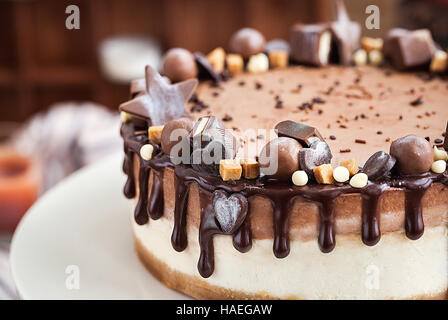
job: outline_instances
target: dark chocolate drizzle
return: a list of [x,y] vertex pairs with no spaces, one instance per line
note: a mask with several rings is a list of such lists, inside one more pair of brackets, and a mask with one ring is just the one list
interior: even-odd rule
[[[424,231],[422,212],[423,197],[430,186],[434,183],[448,184],[448,176],[446,172],[439,175],[429,172],[421,175],[392,178],[388,177],[372,182],[362,189],[358,189],[345,184],[329,185],[320,185],[312,184],[302,187],[297,187],[286,182],[274,181],[262,178],[254,180],[242,180],[225,182],[218,177],[195,171],[188,165],[173,165],[168,156],[162,154],[159,146],[149,141],[144,133],[139,135],[132,124],[123,124],[121,131],[124,141],[125,157],[122,170],[129,176],[123,192],[131,199],[136,194],[133,170],[134,155],[139,155],[140,147],[147,143],[152,143],[155,149],[153,159],[146,161],[140,158],[139,179],[139,197],[135,212],[135,219],[138,224],[144,224],[150,219],[159,219],[164,214],[163,181],[164,168],[174,167],[175,185],[174,227],[171,240],[173,248],[177,251],[183,251],[188,245],[187,226],[188,201],[191,182],[198,184],[201,212],[199,231],[200,257],[198,263],[199,273],[205,278],[211,276],[214,270],[214,254],[213,237],[218,234],[226,234],[220,228],[215,218],[212,199],[214,190],[222,190],[230,194],[240,193],[248,199],[249,205],[248,213],[243,223],[231,236],[235,249],[243,253],[249,251],[252,245],[252,238],[249,213],[251,202],[255,196],[261,196],[270,200],[273,210],[274,241],[273,250],[275,257],[282,258],[288,256],[290,250],[289,239],[289,222],[293,204],[298,196],[318,205],[320,220],[318,242],[321,251],[325,253],[331,252],[335,248],[336,242],[334,224],[335,215],[334,211],[336,198],[345,194],[360,194],[362,198],[362,242],[371,247],[379,242],[381,237],[379,208],[381,197],[386,190],[401,189],[405,191],[405,230],[408,238],[414,240],[420,238]],[[148,181],[152,169],[153,181],[151,192],[148,196]]]

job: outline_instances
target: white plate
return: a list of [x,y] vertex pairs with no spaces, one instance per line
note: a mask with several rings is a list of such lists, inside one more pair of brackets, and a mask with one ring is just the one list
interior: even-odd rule
[[167,288],[150,275],[135,255],[129,217],[131,202],[123,197],[122,191],[125,181],[125,177],[121,170],[122,156],[118,154],[99,163],[73,174],[44,195],[29,211],[21,222],[14,235],[11,250],[12,273],[20,294],[25,299],[186,299],[186,296]]

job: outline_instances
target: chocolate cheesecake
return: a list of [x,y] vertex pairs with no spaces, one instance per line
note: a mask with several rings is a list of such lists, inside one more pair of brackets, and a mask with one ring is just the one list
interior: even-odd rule
[[[180,50],[168,52],[164,59],[163,76],[149,66],[146,70],[146,78],[133,82],[130,101],[121,105],[125,160],[122,168],[127,175],[124,195],[136,200],[131,216],[137,254],[148,270],[169,287],[199,299],[394,299],[445,298],[448,286],[448,238],[446,222],[448,217],[448,174],[446,170],[447,151],[448,84],[443,74],[403,69],[429,64],[432,57],[412,57],[398,51],[410,48],[397,44],[391,66],[378,66],[377,59],[368,66],[354,58],[354,65],[349,65],[348,57],[362,49],[370,60],[372,51],[382,52],[375,41],[343,35],[360,27],[339,13],[337,21],[315,27],[293,26],[291,47],[286,41],[265,42],[264,37],[254,29],[241,29],[230,40],[230,54],[219,48],[206,55]],[[413,44],[412,31],[394,33],[385,42]],[[296,51],[305,50],[300,41],[316,44],[305,54]],[[420,49],[414,53],[428,55],[419,41]],[[433,43],[426,37],[429,50]]]

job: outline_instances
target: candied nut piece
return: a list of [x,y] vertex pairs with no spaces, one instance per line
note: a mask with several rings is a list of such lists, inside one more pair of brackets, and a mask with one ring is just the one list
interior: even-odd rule
[[273,68],[283,68],[287,66],[288,64],[288,54],[286,51],[277,50],[269,52],[269,56],[270,66]]
[[241,177],[242,172],[242,168],[238,160],[230,159],[226,159],[220,161],[219,171],[221,176],[224,181],[233,180],[239,180]]
[[447,70],[448,64],[448,55],[445,51],[439,50],[437,50],[434,55],[431,61],[430,67],[430,71],[432,72],[436,72],[441,73]]
[[121,111],[120,113],[120,117],[122,122],[125,123],[129,122],[131,119],[131,115],[128,113],[124,111]]
[[231,73],[236,74],[237,74],[243,71],[244,64],[242,56],[238,54],[229,54],[226,56],[226,60],[227,68]]
[[333,176],[336,181],[342,183],[348,181],[350,177],[350,173],[348,169],[346,167],[342,166],[339,166],[335,168],[333,172]]
[[434,146],[434,161],[441,160],[447,161],[448,159],[448,154],[445,150],[441,150]]
[[315,177],[317,182],[323,184],[333,184],[335,181],[333,175],[333,169],[331,165],[332,164],[323,164],[319,166],[314,168],[313,171]]
[[268,58],[265,54],[261,53],[260,53],[250,57],[250,58],[247,65],[247,71],[251,73],[266,72],[269,68],[269,62]]
[[254,179],[258,177],[260,172],[260,169],[259,164],[257,161],[249,159],[245,159],[241,160],[242,171],[244,178],[249,179]]
[[159,126],[152,126],[148,128],[148,138],[152,141],[158,144],[158,143],[162,142],[161,141],[162,132],[164,127],[163,125]]
[[446,168],[446,161],[442,160],[438,160],[434,162],[433,162],[431,167],[431,171],[432,171],[439,174],[445,172]]
[[359,170],[359,168],[354,158],[349,158],[351,159],[341,161],[340,164],[340,166],[346,167],[348,170],[351,176],[356,174]]
[[305,186],[308,182],[308,176],[306,172],[302,170],[298,170],[294,172],[292,176],[292,181],[294,185],[299,186]]
[[352,57],[353,63],[357,66],[361,66],[366,65],[367,61],[367,55],[366,51],[362,49],[358,49],[353,55]]
[[361,40],[361,45],[364,50],[368,52],[372,51],[373,50],[381,51],[384,43],[383,39],[381,38],[362,37]]
[[368,53],[368,59],[370,64],[374,66],[378,66],[382,64],[384,59],[383,60],[383,55],[381,51],[377,50],[373,50]]
[[150,144],[146,144],[142,146],[140,150],[140,156],[143,158],[141,159],[147,160],[145,161],[151,160],[153,151],[154,151],[154,147]]
[[209,61],[215,71],[215,72],[220,73],[224,71],[225,57],[225,52],[223,48],[219,47],[209,53],[206,57]]
[[350,180],[350,185],[355,188],[362,188],[366,186],[368,181],[368,177],[366,174],[362,173],[357,173],[357,174],[353,176]]

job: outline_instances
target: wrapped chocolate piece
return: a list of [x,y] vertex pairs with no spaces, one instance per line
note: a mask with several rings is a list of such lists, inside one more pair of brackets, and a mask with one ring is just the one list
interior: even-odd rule
[[361,29],[359,23],[350,20],[343,2],[342,0],[336,1],[337,16],[337,20],[330,23],[330,29],[332,33],[333,38],[332,40],[337,51],[336,54],[338,62],[343,65],[350,65],[353,52],[359,48],[360,42]]
[[234,136],[224,125],[218,118],[211,116],[205,116],[197,120],[192,129],[190,135],[190,141],[193,151],[191,158],[191,164],[193,169],[213,174],[219,174],[219,168],[220,160],[227,159],[232,159],[236,156],[239,146],[238,140]]
[[327,26],[319,24],[311,25],[304,25],[298,24],[293,27],[291,35],[291,41],[290,43],[291,49],[290,56],[295,62],[319,66],[327,65],[329,62],[331,43],[331,34],[328,30]]
[[314,141],[319,140],[324,141],[324,139],[317,129],[308,125],[289,120],[281,122],[277,124],[275,128],[279,137],[289,137],[294,139],[300,142],[303,147],[309,147]]
[[197,79],[191,79],[172,85],[167,82],[165,78],[160,75],[156,70],[147,65],[145,77],[145,91],[139,94],[133,99],[120,105],[119,110],[125,112],[139,118],[146,120],[148,124],[154,126],[163,125],[169,121],[175,119],[188,115],[184,106],[192,94],[198,83]]
[[390,60],[394,67],[400,70],[403,70],[424,65],[430,62],[436,50],[436,46],[428,29],[423,29],[412,31],[404,29],[397,28],[389,31],[384,43],[383,52],[386,58]]

